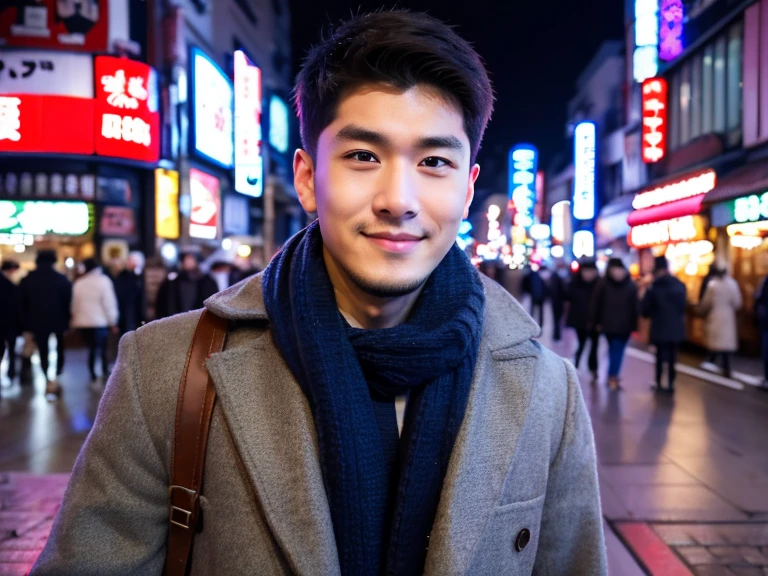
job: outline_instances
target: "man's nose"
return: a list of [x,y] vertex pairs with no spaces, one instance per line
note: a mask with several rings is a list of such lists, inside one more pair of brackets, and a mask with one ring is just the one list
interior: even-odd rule
[[379,215],[395,219],[407,219],[415,217],[420,211],[418,188],[418,175],[415,169],[402,165],[393,165],[387,170],[382,171],[382,177],[378,183],[379,189],[374,199],[373,209]]

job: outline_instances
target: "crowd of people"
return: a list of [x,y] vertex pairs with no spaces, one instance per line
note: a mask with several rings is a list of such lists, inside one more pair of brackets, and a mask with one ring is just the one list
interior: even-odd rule
[[[8,350],[7,377],[12,381],[18,377],[21,385],[30,385],[33,379],[32,354],[39,351],[40,367],[46,379],[46,396],[53,401],[63,393],[58,377],[63,373],[65,362],[65,333],[76,332],[88,351],[88,364],[92,388],[101,391],[108,376],[113,347],[110,343],[110,335],[118,337],[139,327],[146,321],[145,290],[141,271],[143,255],[134,251],[123,261],[114,261],[103,267],[95,258],[85,258],[77,267],[74,283],[56,269],[57,253],[51,250],[40,250],[35,259],[36,268],[20,279],[21,267],[15,260],[3,260],[0,279],[0,360]],[[154,318],[162,318],[201,307],[205,299],[237,282],[247,275],[227,261],[213,261],[207,274],[202,271],[200,254],[191,251],[180,255],[180,271],[170,271],[158,290]],[[51,336],[56,337],[56,359],[55,375],[51,373],[49,344]]]
[[[656,349],[655,390],[673,393],[676,376],[675,365],[679,346],[685,339],[686,289],[684,284],[670,273],[666,257],[658,256],[654,262],[652,282],[635,282],[621,259],[610,258],[602,277],[594,260],[586,259],[580,262],[578,269],[566,279],[563,266],[551,272],[545,266],[528,270],[522,284],[523,291],[529,295],[531,315],[543,326],[545,302],[550,302],[554,325],[552,336],[554,341],[560,340],[562,317],[566,309],[565,325],[575,331],[578,342],[573,363],[578,368],[588,347],[587,366],[596,384],[598,377],[598,347],[601,336],[608,342],[608,387],[612,390],[621,389],[620,376],[625,351],[632,333],[638,330],[639,318],[644,317],[650,320],[649,341]],[[708,359],[702,366],[731,378],[731,355],[738,350],[737,312],[742,308],[742,297],[737,283],[724,268],[713,265],[702,288],[700,302],[691,310],[704,319]],[[768,285],[764,282],[756,296],[757,316],[763,338],[763,357],[765,364],[765,377],[768,382]],[[664,386],[665,364],[667,378]]]

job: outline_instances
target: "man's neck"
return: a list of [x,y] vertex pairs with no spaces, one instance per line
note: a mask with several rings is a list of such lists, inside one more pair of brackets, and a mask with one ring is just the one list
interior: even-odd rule
[[383,298],[371,295],[363,290],[342,270],[338,266],[324,248],[323,253],[326,266],[333,287],[338,309],[350,325],[356,328],[371,329],[380,329],[389,328],[402,324],[407,318],[421,291],[421,287],[407,295],[389,298]]

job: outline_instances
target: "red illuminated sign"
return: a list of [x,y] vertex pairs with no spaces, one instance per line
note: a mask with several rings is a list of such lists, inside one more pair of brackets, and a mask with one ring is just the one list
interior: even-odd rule
[[95,146],[97,154],[150,162],[156,162],[159,157],[159,141],[160,123],[155,73],[151,67],[143,63],[123,58],[99,56],[95,58],[95,81],[96,87],[95,110]]
[[98,0],[36,0],[32,2],[5,2],[0,5],[0,45],[10,47],[45,48],[73,51],[98,52],[106,51],[108,47],[108,1]]
[[652,78],[645,80],[642,84],[642,153],[643,161],[647,163],[654,163],[660,161],[666,154],[667,100],[667,81],[663,78]]
[[93,128],[93,111],[94,103],[93,99],[61,96],[18,94],[20,95],[7,94],[0,96],[0,152],[34,152],[80,154],[94,154]]
[[218,226],[220,207],[220,183],[218,178],[194,168],[190,168],[190,188],[191,202],[190,225],[190,236],[195,238],[208,239],[216,239],[218,235]]

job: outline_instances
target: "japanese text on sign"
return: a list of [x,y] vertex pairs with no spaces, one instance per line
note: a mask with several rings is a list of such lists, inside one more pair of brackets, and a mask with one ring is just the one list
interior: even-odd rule
[[666,148],[667,96],[667,81],[662,78],[651,78],[642,83],[642,156],[645,163],[656,163],[665,156]]
[[574,134],[574,187],[572,211],[574,218],[581,220],[588,220],[594,218],[595,208],[596,132],[595,124],[591,122],[582,122],[576,126]]

